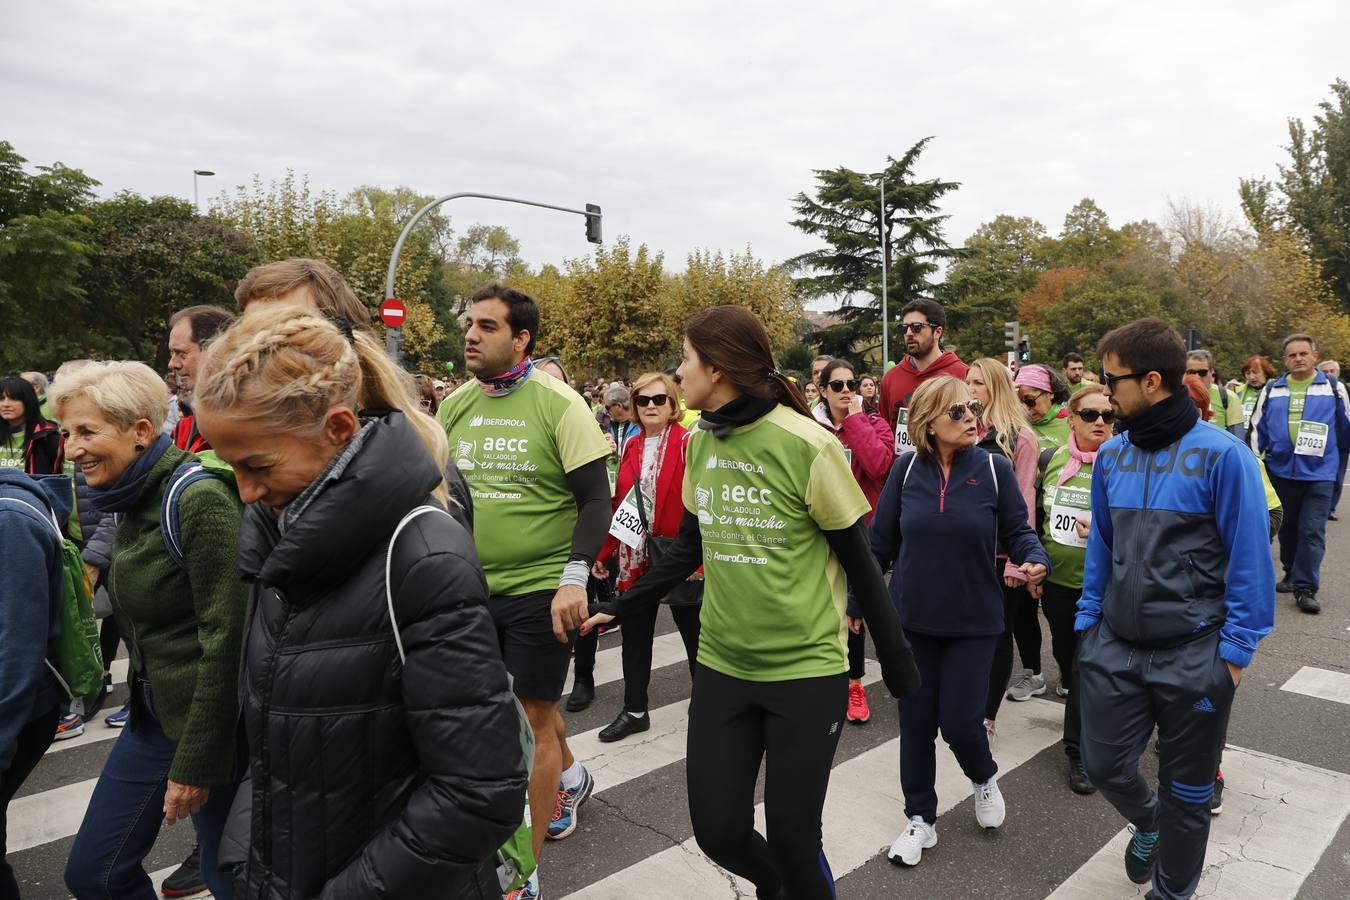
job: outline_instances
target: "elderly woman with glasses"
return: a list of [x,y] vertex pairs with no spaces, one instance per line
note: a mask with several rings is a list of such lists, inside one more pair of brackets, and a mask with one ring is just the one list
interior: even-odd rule
[[887,853],[893,862],[914,866],[937,843],[936,740],[939,729],[974,788],[976,821],[983,828],[998,828],[1005,819],[1005,804],[996,780],[997,771],[983,723],[989,673],[998,639],[1004,633],[1003,568],[995,559],[1000,546],[1021,570],[1034,597],[1039,595],[1051,563],[1032,528],[1011,461],[979,447],[979,416],[967,384],[949,375],[923,382],[913,395],[909,412],[910,435],[916,449],[898,458],[878,501],[871,529],[871,546],[884,572],[895,567],[889,589],[922,676],[919,690],[899,702],[901,782],[908,824]]
[[1067,410],[1064,405],[1071,394],[1067,383],[1061,374],[1042,365],[1030,365],[1022,368],[1016,373],[1015,382],[1019,399],[1027,410],[1027,417],[1038,438],[1041,449],[1058,448],[1067,442],[1070,429]]

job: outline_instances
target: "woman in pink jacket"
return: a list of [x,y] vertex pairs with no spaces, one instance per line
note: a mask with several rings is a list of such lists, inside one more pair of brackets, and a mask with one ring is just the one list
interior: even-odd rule
[[[814,414],[824,427],[835,433],[845,449],[853,475],[867,499],[873,512],[894,460],[894,435],[885,419],[878,414],[865,411],[857,377],[851,364],[844,360],[834,359],[821,370],[820,383],[821,400],[813,407]],[[861,725],[869,720],[870,711],[862,681],[864,670],[865,635],[862,618],[850,590],[848,618],[850,632],[848,640],[849,675],[848,720]],[[870,526],[870,512],[865,518]]]

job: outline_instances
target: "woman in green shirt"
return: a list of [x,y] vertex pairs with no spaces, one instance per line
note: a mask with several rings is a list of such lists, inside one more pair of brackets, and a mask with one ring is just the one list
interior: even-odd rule
[[1091,520],[1090,499],[1091,479],[1097,451],[1112,435],[1115,416],[1104,387],[1100,385],[1083,385],[1067,404],[1071,430],[1065,445],[1051,451],[1038,481],[1039,502],[1044,513],[1039,532],[1053,566],[1044,586],[1041,605],[1050,626],[1053,652],[1061,674],[1060,695],[1067,694],[1063,741],[1069,761],[1069,785],[1074,792],[1088,795],[1095,791],[1084,770],[1079,748],[1080,725],[1075,661],[1077,637],[1074,622],[1082,586],[1088,531]]
[[1032,430],[1036,433],[1042,449],[1062,447],[1067,441],[1070,429],[1067,410],[1064,405],[1071,398],[1067,383],[1059,373],[1041,365],[1028,365],[1016,372],[1015,383],[1019,397],[1026,409]]
[[[720,306],[696,314],[688,324],[679,374],[688,406],[703,413],[687,451],[683,496],[686,511],[674,546],[616,603],[619,612],[654,602],[703,564],[705,588],[690,714],[686,771],[691,822],[700,848],[718,865],[754,883],[760,897],[833,898],[833,880],[822,850],[821,816],[833,757],[846,711],[848,683],[846,592],[852,586],[878,652],[884,682],[896,697],[917,686],[917,669],[865,534],[864,520],[872,509],[853,477],[839,441],[812,418],[800,393],[774,365],[769,338],[760,320],[742,306]],[[754,829],[755,785],[762,761],[768,770],[764,796],[768,841]],[[583,633],[615,616],[600,612],[583,624]]]

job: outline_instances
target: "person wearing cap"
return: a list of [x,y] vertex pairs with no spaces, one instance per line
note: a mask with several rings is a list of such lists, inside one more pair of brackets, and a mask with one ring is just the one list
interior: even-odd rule
[[1068,385],[1059,374],[1042,365],[1028,365],[1018,370],[1014,380],[1019,399],[1027,410],[1027,417],[1033,430],[1036,434],[1042,450],[1062,447],[1067,443],[1070,432],[1069,413],[1064,404],[1071,397]]

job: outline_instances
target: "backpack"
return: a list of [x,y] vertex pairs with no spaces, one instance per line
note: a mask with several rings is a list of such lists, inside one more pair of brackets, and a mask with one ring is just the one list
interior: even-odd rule
[[75,711],[87,717],[97,713],[106,697],[103,678],[104,668],[98,625],[95,617],[91,588],[79,552],[74,543],[63,536],[54,514],[17,498],[0,498],[26,507],[50,524],[62,547],[62,561],[64,570],[60,633],[49,647],[46,663],[73,704],[80,705]]
[[1046,515],[1043,502],[1044,482],[1049,463],[1058,450],[1058,447],[1050,447],[1042,450],[1038,458],[1037,475],[1035,483],[1036,495],[1036,508],[1035,512],[1036,530],[1038,536],[1043,533],[1043,526]]
[[212,453],[203,453],[198,460],[183,464],[172,473],[161,499],[160,523],[162,536],[166,551],[180,569],[186,569],[186,562],[183,550],[179,504],[186,489],[197,482],[208,479],[216,479],[228,483],[233,491],[235,484],[233,470]]
[[[532,828],[528,800],[525,805],[523,820],[514,833],[497,851],[497,876],[503,894],[521,888],[538,866],[532,850]],[[386,580],[386,599],[390,621],[401,664],[407,662],[395,613],[391,579],[392,559],[396,542],[403,529],[416,518],[426,513],[438,513],[453,519],[448,512],[435,506],[426,505],[415,508],[405,515],[396,528],[387,548],[385,572]],[[527,770],[532,770],[535,748],[534,736],[526,714],[518,699],[512,694],[519,725],[520,749],[527,763]]]

